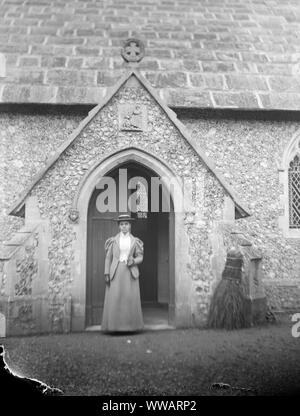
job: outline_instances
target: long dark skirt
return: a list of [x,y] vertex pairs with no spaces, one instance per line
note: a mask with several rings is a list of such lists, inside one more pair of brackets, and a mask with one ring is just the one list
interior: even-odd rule
[[141,306],[139,280],[132,277],[129,267],[123,262],[119,262],[113,279],[111,281],[109,286],[106,286],[101,330],[105,332],[126,331],[138,331],[143,329],[143,319]]

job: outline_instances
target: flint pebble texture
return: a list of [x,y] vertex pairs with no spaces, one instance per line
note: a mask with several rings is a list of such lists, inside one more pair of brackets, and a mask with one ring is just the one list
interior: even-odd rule
[[[41,217],[50,221],[51,238],[48,255],[50,264],[49,273],[49,297],[53,299],[57,296],[64,297],[69,295],[72,280],[71,263],[74,255],[72,245],[75,236],[68,216],[74,196],[84,174],[97,161],[117,150],[133,146],[146,150],[162,159],[181,177],[187,176],[203,183],[203,195],[194,194],[194,203],[201,215],[201,221],[192,223],[187,222],[186,227],[189,237],[189,248],[190,260],[189,271],[194,301],[193,305],[195,322],[207,313],[214,274],[211,265],[212,249],[209,236],[212,231],[214,221],[222,219],[224,189],[207,169],[166,116],[144,89],[123,88],[84,130],[70,148],[66,151],[32,191],[38,198]],[[285,286],[272,287],[266,291],[275,310],[296,305],[295,288],[299,287],[300,265],[300,240],[284,238],[278,224],[278,218],[282,213],[279,197],[282,193],[278,178],[278,169],[285,148],[298,128],[297,122],[216,118],[212,119],[200,118],[181,119],[192,133],[196,143],[216,165],[229,183],[250,209],[251,217],[237,221],[234,228],[244,233],[249,240],[262,251],[264,276],[270,282],[282,279],[294,281],[295,285],[285,290]],[[87,114],[40,115],[1,113],[0,117],[1,129],[0,133],[1,143],[0,161],[5,199],[1,200],[1,216],[0,221],[1,241],[9,239],[23,224],[23,219],[7,216],[8,209],[16,198],[30,183],[34,175],[43,167],[59,146],[78,125]],[[139,101],[147,106],[148,119],[146,132],[133,132],[119,131],[118,104]],[[6,277],[2,275],[2,287]],[[55,321],[55,309],[51,317]]]
[[1,177],[0,184],[0,193],[5,196],[0,198],[0,247],[2,242],[9,239],[16,230],[20,229],[24,223],[23,219],[7,215],[9,208],[18,195],[22,193],[26,187],[30,184],[35,174],[46,164],[47,158],[52,156],[59,146],[76,127],[84,116],[80,117],[73,115],[39,115],[5,112],[0,114],[0,173]]
[[278,217],[284,214],[280,200],[283,190],[279,180],[279,173],[278,169],[281,165],[284,151],[295,133],[299,128],[299,122],[269,121],[222,119],[215,120],[203,119],[185,119],[184,122],[199,145],[216,166],[236,192],[243,200],[250,209],[251,217],[239,220],[237,224],[240,231],[245,233],[248,239],[263,252],[263,267],[265,279],[275,280],[282,279],[300,280],[300,239],[283,237],[281,229],[278,224]]
[[32,295],[32,282],[36,278],[38,270],[38,262],[36,256],[36,248],[38,244],[38,237],[37,232],[31,244],[25,244],[25,256],[20,260],[16,260],[16,268],[17,282],[15,285],[15,289],[14,294],[17,296],[24,296]]
[[[37,196],[42,219],[50,220],[51,238],[49,249],[50,272],[49,279],[49,296],[67,296],[70,291],[70,285],[72,281],[71,264],[74,254],[72,248],[72,244],[75,234],[72,230],[72,225],[68,217],[72,202],[84,174],[97,160],[101,159],[117,150],[133,146],[155,155],[168,164],[175,173],[182,178],[187,175],[194,180],[202,177],[204,185],[203,195],[194,194],[194,199],[198,195],[198,199],[193,200],[196,210],[202,213],[202,219],[205,226],[199,229],[197,224],[186,223],[190,240],[190,279],[195,281],[195,287],[198,287],[196,303],[195,319],[207,311],[208,306],[210,286],[214,277],[210,264],[211,247],[207,236],[211,231],[214,220],[222,219],[222,210],[225,191],[220,184],[199,158],[197,154],[182,136],[162,110],[144,88],[123,87],[119,92],[101,111],[90,123],[75,141],[33,189],[31,195]],[[142,132],[119,131],[118,104],[128,104],[138,102],[147,106],[147,129]]]

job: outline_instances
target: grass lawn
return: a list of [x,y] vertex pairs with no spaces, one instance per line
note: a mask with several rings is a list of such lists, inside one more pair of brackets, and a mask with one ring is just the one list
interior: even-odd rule
[[[289,315],[279,317],[276,323],[237,331],[189,329],[150,331],[137,334],[109,335],[98,332],[92,332],[21,337],[2,339],[0,343],[4,345],[6,362],[13,371],[24,376],[37,379],[60,389],[67,395],[250,395],[275,395],[300,394],[300,338],[293,338],[291,334],[292,321]],[[228,383],[232,388],[223,388],[212,389],[212,383]]]

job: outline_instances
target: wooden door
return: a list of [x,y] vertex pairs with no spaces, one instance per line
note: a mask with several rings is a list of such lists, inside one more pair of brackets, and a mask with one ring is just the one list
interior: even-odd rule
[[118,233],[118,229],[117,222],[114,220],[117,214],[111,213],[99,213],[96,208],[96,199],[100,192],[100,190],[96,190],[93,194],[89,205],[88,216],[87,243],[87,283],[86,306],[86,326],[99,325],[101,324],[105,291],[104,268],[105,255],[104,248],[105,241],[110,237]]
[[[89,205],[88,213],[87,236],[87,281],[86,304],[86,326],[101,325],[105,291],[104,268],[104,263],[105,257],[104,246],[106,239],[119,233],[118,224],[115,220],[120,212],[112,213],[100,213],[96,207],[96,200],[101,190],[97,189],[93,192]],[[158,299],[157,263],[158,225],[157,217],[160,213],[155,213],[147,212],[147,218],[136,218],[132,225],[132,234],[141,239],[144,243],[144,258],[143,263],[139,266],[140,272],[140,282],[141,300],[142,304],[157,303]],[[128,180],[133,176],[137,176],[139,171],[135,169],[131,169],[128,173]],[[117,189],[117,207],[118,205],[118,176],[117,171],[111,175],[116,179]]]
[[149,213],[146,219],[136,219],[132,226],[132,234],[141,239],[144,244],[144,256],[143,263],[139,266],[140,272],[140,286],[141,300],[142,304],[157,303],[157,215]]

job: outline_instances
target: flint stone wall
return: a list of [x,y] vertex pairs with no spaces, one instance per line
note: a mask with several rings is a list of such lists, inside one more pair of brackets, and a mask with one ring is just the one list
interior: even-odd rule
[[274,280],[295,281],[300,281],[300,238],[285,238],[279,225],[278,220],[280,216],[284,215],[282,203],[279,198],[283,195],[283,187],[279,180],[279,168],[281,167],[284,151],[295,133],[299,130],[300,124],[292,121],[245,120],[223,119],[216,120],[208,119],[185,119],[185,123],[201,148],[205,150],[206,155],[212,159],[220,172],[221,171],[228,182],[243,199],[250,210],[251,217],[238,221],[238,227],[254,245],[258,246],[262,252],[263,258],[262,265],[267,286]]
[[[278,225],[278,216],[282,215],[279,196],[282,192],[278,179],[278,164],[281,160],[285,148],[300,125],[296,121],[253,120],[221,118],[207,118],[200,115],[196,118],[181,118],[192,132],[195,139],[237,192],[241,195],[251,209],[252,217],[236,222],[237,231],[242,231],[253,244],[261,249],[263,257],[262,265],[269,304],[275,310],[299,308],[300,240],[284,238]],[[195,169],[195,160],[193,154],[191,166],[184,162],[191,157],[189,153],[183,155],[182,146],[178,145],[172,126],[165,127],[162,113],[157,109],[150,111],[150,123],[155,123],[145,143],[138,139],[145,136],[139,132],[136,140],[131,133],[117,134],[115,115],[116,97],[96,120],[94,134],[90,135],[91,124],[84,132],[74,145],[47,175],[34,192],[39,198],[39,205],[43,218],[50,218],[51,230],[49,289],[51,293],[63,296],[69,293],[69,286],[72,280],[70,266],[72,255],[72,231],[67,215],[70,204],[80,179],[91,163],[113,150],[135,144],[152,150],[181,172]],[[2,169],[5,198],[1,199],[0,234],[1,240],[8,240],[23,224],[23,219],[8,216],[7,211],[14,199],[30,182],[33,175],[45,165],[46,161],[86,115],[84,111],[80,113],[35,115],[31,114],[0,113],[1,141],[0,163]],[[207,310],[207,296],[213,276],[211,270],[213,261],[211,242],[207,237],[212,230],[212,218],[222,218],[221,210],[223,189],[216,187],[216,181],[201,168],[202,175],[205,179],[206,207],[202,214],[208,219],[207,227],[200,224],[187,225],[191,243],[190,250],[192,259],[190,273],[195,299],[195,316]],[[151,121],[156,115],[158,110],[160,123]],[[202,251],[204,256],[195,255]],[[225,245],[230,243],[224,238]],[[204,232],[205,238],[199,238]],[[205,270],[203,276],[199,270]],[[176,157],[183,156],[182,161]]]
[[45,166],[47,159],[53,155],[58,147],[77,126],[81,120],[88,114],[77,115],[74,111],[70,110],[66,113],[61,115],[56,112],[53,114],[50,109],[48,114],[38,114],[38,110],[35,106],[31,111],[24,112],[21,110],[14,112],[5,111],[0,113],[0,191],[1,195],[0,202],[0,247],[4,240],[8,240],[13,236],[14,232],[21,228],[24,224],[24,219],[7,215],[11,205],[16,198],[31,182],[33,177],[41,168]]
[[[68,217],[71,206],[81,180],[86,171],[96,162],[118,150],[130,147],[135,147],[155,155],[166,163],[181,179],[185,176],[204,184],[201,194],[193,193],[193,203],[198,215],[193,223],[186,222],[185,226],[189,237],[189,259],[181,259],[189,264],[189,274],[194,296],[192,310],[195,325],[204,318],[208,308],[211,283],[215,278],[211,266],[212,249],[210,239],[214,222],[223,219],[223,205],[225,193],[223,188],[213,175],[203,164],[196,153],[181,135],[162,110],[144,88],[123,87],[119,93],[113,98],[89,124],[66,152],[58,160],[31,192],[31,196],[37,196],[41,219],[49,221],[51,239],[49,245],[49,295],[58,294],[63,297],[69,295],[72,282],[72,262],[74,255],[72,244],[75,238],[73,227]],[[118,105],[137,102],[147,106],[147,129],[142,132],[119,131]]]

